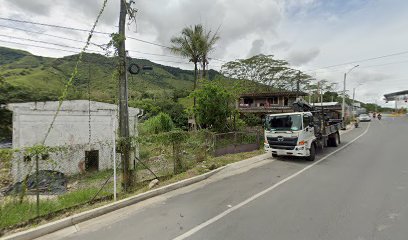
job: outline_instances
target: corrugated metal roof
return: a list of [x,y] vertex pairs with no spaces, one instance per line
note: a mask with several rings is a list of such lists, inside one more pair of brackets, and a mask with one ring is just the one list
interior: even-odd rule
[[278,91],[276,92],[270,92],[252,93],[244,93],[239,96],[242,97],[265,97],[282,96],[293,96],[293,97],[298,95],[301,96],[305,96],[308,94],[304,92],[300,92],[298,93],[294,91]]

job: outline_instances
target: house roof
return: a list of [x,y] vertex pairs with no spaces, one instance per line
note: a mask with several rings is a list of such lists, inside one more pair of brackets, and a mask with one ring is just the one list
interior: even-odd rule
[[252,93],[244,93],[239,96],[242,97],[266,97],[281,96],[285,96],[294,97],[298,95],[301,96],[305,96],[308,94],[304,92],[300,92],[298,93],[295,91],[276,91],[274,92],[270,92]]
[[[88,111],[90,106],[91,111],[107,110],[111,110],[115,111],[118,109],[117,105],[113,104],[106,103],[94,101],[82,100],[71,100],[62,102],[61,111]],[[14,103],[10,103],[6,105],[6,108],[11,111],[21,110],[42,111],[56,111],[59,105],[59,101],[45,101],[41,102],[36,102]],[[137,108],[133,108],[129,107],[129,115],[133,116],[138,114],[142,111]]]

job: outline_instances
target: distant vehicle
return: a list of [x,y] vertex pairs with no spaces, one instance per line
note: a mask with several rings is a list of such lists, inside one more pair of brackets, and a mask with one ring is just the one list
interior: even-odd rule
[[357,118],[361,121],[359,122],[367,122],[371,121],[371,117],[367,114],[362,114]]

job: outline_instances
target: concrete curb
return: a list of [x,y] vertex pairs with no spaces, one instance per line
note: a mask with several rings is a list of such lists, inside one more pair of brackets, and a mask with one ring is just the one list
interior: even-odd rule
[[72,226],[79,223],[105,214],[125,207],[162,194],[187,186],[201,181],[206,179],[227,167],[228,165],[221,167],[204,174],[187,179],[165,186],[155,189],[124,199],[118,201],[98,208],[93,209],[62,219],[42,225],[38,227],[21,232],[16,233],[5,237],[0,239],[9,240],[24,240],[37,238],[56,231],[65,228]]

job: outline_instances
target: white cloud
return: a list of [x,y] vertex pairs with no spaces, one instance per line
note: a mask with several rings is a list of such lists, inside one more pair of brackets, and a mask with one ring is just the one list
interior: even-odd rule
[[263,52],[263,47],[265,43],[263,39],[257,39],[252,42],[252,46],[249,52],[248,57],[253,57],[251,56],[257,55]]
[[303,65],[309,62],[314,59],[319,55],[320,51],[320,50],[316,48],[311,48],[313,49],[301,50],[295,50],[288,53],[287,60],[288,60],[290,64],[292,64],[296,66]]

